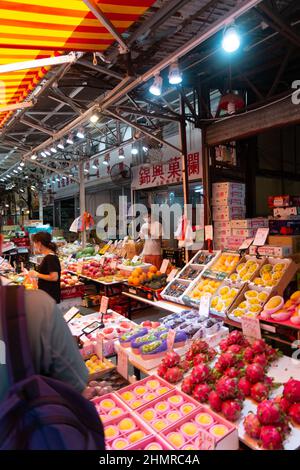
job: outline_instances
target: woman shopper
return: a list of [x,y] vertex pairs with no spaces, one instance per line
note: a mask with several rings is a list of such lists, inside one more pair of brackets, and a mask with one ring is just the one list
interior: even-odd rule
[[35,253],[44,255],[44,258],[38,268],[38,271],[30,271],[29,275],[38,279],[38,288],[46,292],[58,303],[60,303],[61,290],[60,289],[60,282],[61,268],[59,259],[57,255],[57,245],[53,242],[50,234],[46,232],[39,232],[32,236],[32,240]]

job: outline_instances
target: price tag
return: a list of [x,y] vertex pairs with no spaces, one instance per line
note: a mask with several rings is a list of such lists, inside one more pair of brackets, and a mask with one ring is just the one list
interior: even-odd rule
[[169,351],[173,350],[174,343],[176,334],[176,331],[171,329],[171,330],[168,331],[167,337],[166,342],[167,340],[167,346]]
[[100,309],[99,312],[105,314],[106,314],[108,307],[109,302],[109,298],[105,296],[102,296],[101,299]]
[[269,232],[269,228],[259,228],[256,233],[253,245],[257,246],[261,246],[265,245]]
[[254,238],[249,238],[245,240],[244,241],[240,247],[239,246],[239,250],[247,250],[250,246],[254,240]]
[[209,240],[213,240],[213,226],[211,225],[206,225],[204,229],[205,237],[205,241]]
[[100,249],[99,245],[95,245],[94,250],[96,254],[99,252],[99,247]]
[[105,257],[103,256],[101,257],[99,262],[101,266],[103,266],[105,262]]
[[175,267],[169,274],[167,278],[167,282],[169,282],[174,279],[178,271],[177,267],[176,269]]
[[132,259],[131,261],[134,263],[137,263],[135,262],[139,261],[139,256],[137,255],[135,255]]
[[76,307],[73,307],[67,311],[64,315],[64,318],[67,323],[76,316],[79,311]]
[[244,317],[241,318],[242,328],[243,334],[247,337],[254,339],[261,339],[261,331],[260,322],[258,318],[244,316]]
[[118,351],[118,360],[117,369],[118,373],[124,377],[126,379],[128,379],[128,357],[126,352],[121,346]]
[[211,295],[212,294],[207,293],[202,296],[200,300],[199,311],[199,315],[207,317],[209,316],[210,309]]
[[111,263],[111,269],[116,269],[117,268],[117,264],[118,264],[117,260],[113,260]]
[[162,263],[160,268],[160,272],[164,274],[166,273],[169,263],[169,259],[164,259]]
[[99,334],[98,333],[97,338],[95,352],[98,357],[101,360],[99,361],[103,361],[103,337]]
[[199,428],[197,436],[198,436],[198,448],[202,450],[214,450],[215,446],[215,440],[213,436],[209,433],[203,429]]

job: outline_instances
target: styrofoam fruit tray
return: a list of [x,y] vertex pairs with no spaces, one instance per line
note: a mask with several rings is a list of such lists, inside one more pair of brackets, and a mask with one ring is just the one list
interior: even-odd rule
[[[129,411],[121,417],[117,417],[112,420],[108,423],[104,423],[104,431],[106,434],[108,427],[113,427],[117,434],[111,438],[105,434],[105,438],[106,446],[108,450],[123,450],[127,449],[133,445],[138,443],[141,444],[150,436],[153,435],[149,427],[145,425],[143,421],[139,420],[137,416]],[[121,430],[120,428],[121,422],[126,419],[133,421],[134,425],[132,428],[128,429]],[[119,449],[114,447],[114,442],[118,439],[127,439],[127,445]],[[132,434],[139,431],[141,431],[143,434],[140,439],[135,441],[131,440]]]
[[[116,392],[118,397],[131,409],[135,410],[140,408],[146,404],[150,407],[152,402],[157,398],[162,397],[171,390],[174,390],[174,387],[166,381],[159,377],[155,375],[150,375],[144,379],[121,389]],[[149,395],[153,395],[153,398],[149,400]],[[144,393],[139,393],[143,390],[144,388]],[[157,381],[159,384],[157,387]],[[135,390],[139,388],[141,390]],[[134,406],[138,404],[140,406]]]

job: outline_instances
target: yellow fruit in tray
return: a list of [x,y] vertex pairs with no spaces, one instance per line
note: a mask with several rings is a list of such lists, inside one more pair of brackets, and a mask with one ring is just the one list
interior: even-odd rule
[[273,268],[274,267],[270,264],[266,264],[261,268],[260,273],[261,274],[268,272],[272,272]]
[[231,304],[233,300],[232,298],[228,298],[230,299],[226,299],[224,302],[225,307],[228,308]]
[[244,315],[244,310],[242,310],[238,308],[234,310],[233,310],[232,314],[237,317],[240,317]]
[[272,280],[278,281],[282,276],[282,272],[278,271],[276,273],[275,271],[272,275]]
[[246,291],[245,296],[247,299],[250,298],[256,298],[258,295],[257,291],[253,290],[248,290],[250,291]]
[[219,297],[217,296],[213,298],[211,302],[211,307],[214,308],[216,307],[219,301]]
[[224,310],[224,305],[223,301],[222,303],[220,302],[215,308],[216,311],[220,312]]
[[240,303],[238,307],[241,309],[246,309],[247,307],[247,303],[248,302],[244,301]]
[[245,269],[242,269],[239,273],[239,275],[241,278],[247,275],[247,271],[248,273],[247,269],[243,268]]
[[234,273],[230,275],[230,279],[232,282],[236,282],[238,279],[238,274]]
[[248,272],[248,273],[241,277],[241,280],[245,282],[245,281],[249,281],[251,279],[252,275],[252,274]]
[[220,290],[219,292],[222,297],[229,293],[230,292],[230,288],[227,286],[223,286]]
[[262,303],[266,301],[268,297],[268,294],[265,292],[259,292],[258,295],[258,300]]
[[280,272],[284,271],[285,267],[285,264],[283,263],[278,263],[273,267],[273,271],[276,272]]
[[258,286],[262,286],[264,284],[261,278],[260,277],[256,277],[253,282],[254,282],[254,284]]
[[250,312],[253,313],[257,313],[261,311],[262,307],[259,305],[251,305],[249,309]]
[[[299,300],[300,298],[300,291],[296,291],[291,295],[290,300],[290,301],[295,302]],[[288,302],[287,300],[286,304]]]
[[242,263],[238,265],[236,269],[237,272],[240,273],[240,271],[244,269],[246,266],[246,264],[244,263]]
[[248,301],[249,305],[257,305],[259,304],[259,300],[258,297],[256,298],[249,298]]
[[263,276],[261,276],[263,281],[266,282],[271,281],[272,279],[272,274],[270,272],[266,272],[261,275]]

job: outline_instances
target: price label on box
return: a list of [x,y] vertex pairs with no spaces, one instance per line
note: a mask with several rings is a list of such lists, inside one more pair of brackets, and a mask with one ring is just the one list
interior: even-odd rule
[[109,298],[105,296],[102,296],[101,299],[100,309],[99,312],[105,314],[106,314],[108,307],[109,302]]
[[244,316],[244,317],[241,318],[242,330],[244,335],[252,339],[261,339],[261,329],[260,322],[258,318]]
[[211,225],[206,225],[204,229],[205,233],[205,241],[209,240],[213,240],[213,226]]
[[269,228],[259,228],[257,230],[253,244],[253,245],[257,246],[261,246],[265,245],[267,238],[269,234]]
[[128,357],[125,350],[121,347],[120,347],[118,351],[118,358],[117,369],[118,373],[124,377],[126,379],[128,379]]
[[213,436],[208,432],[203,429],[199,428],[197,436],[198,436],[199,442],[199,449],[204,450],[214,450],[215,448],[215,440]]
[[207,293],[202,296],[200,300],[199,311],[199,315],[207,317],[209,316],[210,307],[211,297],[212,297],[211,294]]
[[169,351],[173,350],[174,343],[176,334],[176,331],[171,329],[168,331],[167,338],[167,346]]
[[102,361],[103,361],[103,337],[101,335],[97,335],[96,345],[95,352],[98,358]]
[[161,265],[160,270],[161,273],[165,274],[167,270],[169,264],[169,260],[168,259],[164,259]]
[[178,271],[177,267],[176,269],[175,267],[169,274],[167,278],[167,282],[169,282],[174,279]]
[[78,308],[74,307],[71,308],[64,314],[64,318],[67,323],[75,317],[73,316],[76,316],[79,312]]

